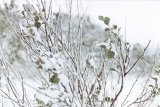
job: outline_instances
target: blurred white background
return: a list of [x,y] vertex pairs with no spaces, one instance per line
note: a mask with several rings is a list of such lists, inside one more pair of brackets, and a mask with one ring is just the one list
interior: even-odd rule
[[[149,40],[151,40],[150,49],[152,50],[156,49],[157,46],[160,41],[160,1],[158,0],[73,0],[72,2],[73,14],[77,14],[77,9],[83,13],[85,12],[87,16],[88,15],[92,18],[93,18],[94,23],[98,24],[99,25],[103,28],[105,27],[103,23],[97,19],[99,15],[106,16],[107,16],[111,18],[111,24],[116,24],[122,28],[121,32],[123,36],[124,35],[126,34],[126,36],[127,40],[132,43],[136,43],[138,42],[144,46],[148,43]],[[55,11],[68,12],[69,5],[66,4],[71,0],[53,0],[55,4],[53,4],[53,9],[54,7]],[[16,4],[17,4],[19,8],[21,8],[23,3],[25,3],[25,0],[16,0]],[[8,2],[11,0],[0,0],[0,3],[4,2]],[[38,0],[27,0],[33,3],[37,1]],[[80,6],[78,8],[77,5],[77,1]]]

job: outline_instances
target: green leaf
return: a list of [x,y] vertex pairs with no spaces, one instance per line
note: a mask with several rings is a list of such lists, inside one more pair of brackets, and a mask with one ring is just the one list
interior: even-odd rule
[[108,58],[114,58],[115,54],[116,53],[110,50],[108,50],[107,55]]
[[110,29],[109,28],[105,28],[105,31],[110,31]]
[[122,67],[119,65],[117,65],[116,68],[119,69]]
[[59,78],[55,78],[52,82],[53,83],[58,84],[60,80]]
[[117,25],[113,25],[113,29],[117,29]]
[[58,77],[58,73],[54,73],[53,78],[57,78]]
[[154,77],[151,77],[153,80],[158,81],[158,79]]
[[35,22],[39,21],[39,16],[35,16],[34,18]]
[[35,63],[36,65],[40,65],[40,63],[38,59]]
[[114,100],[114,98],[111,98],[107,96],[106,98],[105,96],[105,101],[109,102],[113,102]]
[[54,73],[54,75],[48,80],[52,83],[58,84],[60,80],[60,78],[58,78],[58,73]]
[[111,98],[109,97],[105,97],[105,101],[110,102]]
[[129,45],[129,42],[124,43],[127,45]]
[[37,65],[45,64],[45,62],[40,58],[34,63]]
[[98,46],[104,49],[106,49],[106,47],[107,46],[103,45]]
[[112,71],[116,71],[116,69],[115,68],[111,68],[108,70]]
[[39,22],[35,22],[34,25],[36,28],[40,28],[41,27],[41,23]]
[[86,62],[87,65],[90,65],[89,59],[87,59]]
[[38,104],[41,105],[45,105],[45,102],[37,98],[35,98]]
[[100,18],[98,19],[104,21],[104,17],[102,16],[97,17]]
[[22,15],[25,15],[24,12],[25,11],[22,11]]
[[41,64],[45,64],[45,63],[40,57],[39,60]]
[[153,85],[150,85],[148,86],[153,88]]
[[109,25],[110,19],[109,17],[105,17],[104,22],[106,25]]
[[36,10],[33,14],[33,15],[37,15],[37,14]]
[[39,69],[43,69],[42,65],[39,65],[38,67]]

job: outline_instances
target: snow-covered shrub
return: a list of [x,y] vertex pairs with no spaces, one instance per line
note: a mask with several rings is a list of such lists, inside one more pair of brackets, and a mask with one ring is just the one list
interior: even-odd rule
[[[131,84],[127,84],[126,78],[131,78],[129,74],[144,56],[150,42],[147,45],[142,51],[135,61],[132,61],[131,57],[132,45],[119,36],[120,28],[116,25],[110,26],[110,18],[108,17],[99,16],[99,19],[103,21],[106,26],[105,31],[107,33],[107,37],[100,34],[101,39],[96,40],[96,37],[88,37],[87,32],[86,20],[90,20],[82,16],[73,16],[71,10],[68,14],[60,12],[54,12],[54,7],[52,7],[52,2],[46,2],[45,0],[41,0],[35,5],[29,3],[23,5],[23,10],[14,10],[10,11],[10,7],[5,14],[13,29],[16,36],[23,47],[22,51],[23,51],[28,62],[27,71],[30,72],[30,80],[26,80],[24,74],[21,69],[17,70],[13,70],[13,67],[5,59],[5,57],[1,58],[2,71],[7,82],[9,85],[7,89],[14,95],[8,96],[11,94],[1,89],[0,91],[4,94],[3,97],[9,98],[14,105],[28,107],[32,106],[41,107],[59,107],[63,106],[76,107],[102,107],[106,106],[115,107],[123,106],[123,107],[135,105],[136,106],[144,106],[150,103],[150,99],[154,98],[156,94],[154,90],[157,84],[147,84],[151,76],[150,74],[146,79],[137,96],[133,99],[130,98],[132,91],[136,87],[135,85],[141,76],[141,72]],[[16,88],[8,72],[11,71],[20,82],[21,89]],[[32,96],[29,96],[29,91],[26,87],[32,88]],[[125,92],[126,86],[130,91]],[[157,80],[153,76],[152,79]],[[18,93],[17,90],[21,90]]]

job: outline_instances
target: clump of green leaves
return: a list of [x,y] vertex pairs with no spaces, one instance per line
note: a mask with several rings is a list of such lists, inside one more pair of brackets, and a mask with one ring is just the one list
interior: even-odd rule
[[39,20],[41,18],[37,15],[34,16],[34,22],[35,20],[34,25],[37,29],[41,27],[41,24]]
[[106,96],[104,100],[108,102],[112,102],[114,99],[107,96],[107,98]]
[[[110,21],[110,18],[108,17],[99,16],[99,20],[103,21],[107,26],[105,29],[105,31],[110,31],[114,29],[117,29],[118,28],[117,25],[113,25],[113,27],[112,29],[109,25]],[[104,45],[100,46],[105,49],[105,53],[107,57],[111,59],[115,57],[115,53],[112,49],[111,51],[111,48],[107,49]],[[112,39],[111,41],[110,39],[109,44],[112,44],[112,41],[114,43]]]
[[106,56],[109,58],[114,58],[115,54],[115,52],[110,50],[109,49],[106,53]]
[[110,18],[108,17],[99,16],[99,20],[103,21],[106,25],[109,25],[110,22]]
[[43,69],[43,68],[42,64],[46,64],[45,63],[40,57],[35,63],[38,67],[39,69]]
[[37,14],[34,18],[35,22],[39,21],[39,19],[40,19],[38,15]]
[[58,84],[60,80],[59,76],[58,78],[58,73],[54,73],[49,80],[51,83]]
[[41,27],[41,23],[37,21],[34,23],[34,25],[37,29]]

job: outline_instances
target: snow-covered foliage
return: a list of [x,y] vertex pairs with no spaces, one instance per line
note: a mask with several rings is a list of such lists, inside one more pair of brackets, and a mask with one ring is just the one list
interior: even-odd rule
[[[3,13],[13,30],[14,37],[17,41],[18,49],[18,55],[20,55],[22,60],[10,63],[10,59],[4,52],[4,46],[1,45],[0,52],[1,55],[0,60],[0,68],[2,72],[0,90],[2,98],[2,104],[10,106],[33,107],[93,107],[125,107],[130,106],[135,107],[139,106],[144,107],[148,106],[153,103],[154,98],[160,93],[157,77],[151,72],[154,70],[155,62],[154,58],[146,63],[145,65],[150,64],[150,70],[146,70],[148,75],[144,76],[142,71],[137,73],[136,77],[131,75],[133,72],[144,68],[140,65],[151,57],[147,56],[145,60],[146,51],[150,42],[143,48],[139,49],[139,45],[133,46],[122,38],[119,33],[121,28],[116,25],[110,26],[110,18],[108,17],[99,16],[99,18],[106,26],[104,33],[99,27],[92,24],[90,17],[81,16],[77,15],[73,16],[71,10],[69,13],[57,12],[59,13],[53,11],[52,2],[46,2],[43,0],[37,2],[37,6],[30,3],[24,5],[22,10],[13,9],[7,6],[3,9]],[[154,71],[159,72],[159,68]]]

